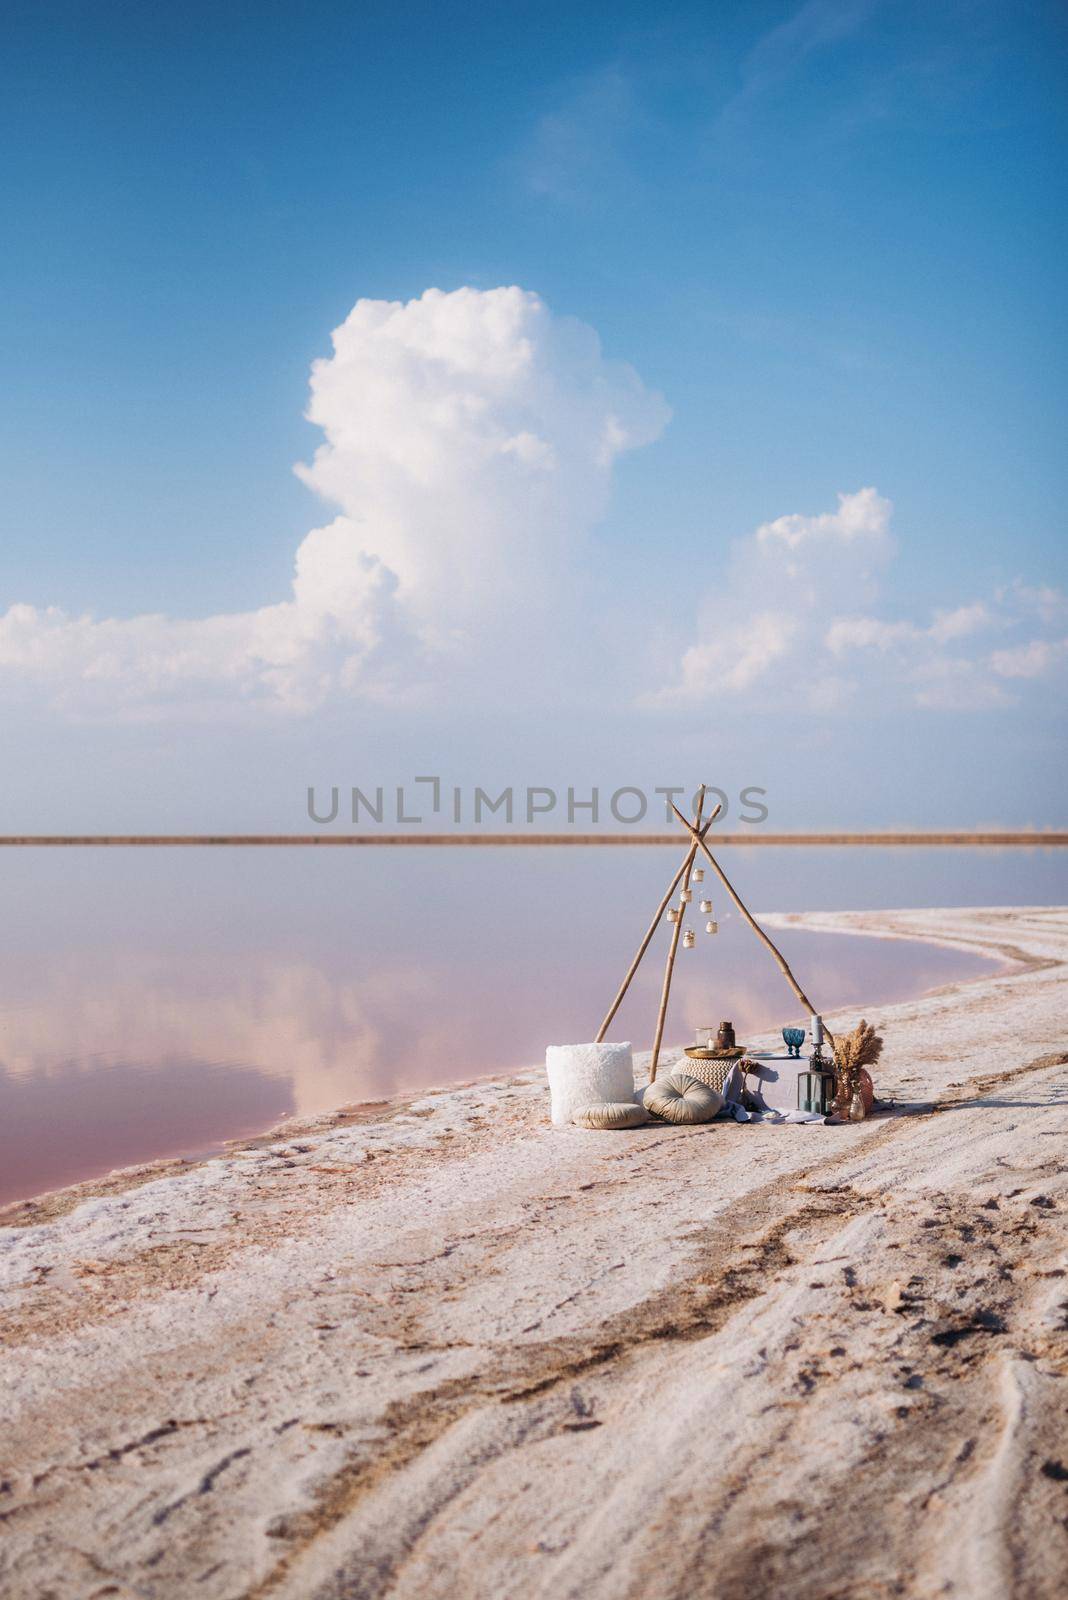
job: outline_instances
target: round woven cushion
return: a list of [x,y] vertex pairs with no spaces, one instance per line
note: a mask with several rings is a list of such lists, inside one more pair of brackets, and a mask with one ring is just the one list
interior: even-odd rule
[[602,1130],[618,1130],[640,1125],[648,1121],[648,1114],[643,1106],[632,1101],[602,1103],[580,1108],[572,1113],[572,1123],[586,1128]]
[[713,1119],[724,1106],[724,1098],[719,1092],[685,1073],[679,1072],[656,1080],[645,1089],[643,1097],[644,1105],[654,1116],[678,1124],[689,1124],[705,1122]]

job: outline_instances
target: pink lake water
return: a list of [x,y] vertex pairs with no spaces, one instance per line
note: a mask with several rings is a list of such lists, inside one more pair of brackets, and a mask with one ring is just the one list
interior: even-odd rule
[[[652,848],[471,851],[10,851],[0,863],[5,889],[0,944],[0,1202],[21,1198],[148,1159],[210,1152],[283,1119],[537,1063],[546,1044],[593,1037],[676,863],[677,852]],[[1068,890],[1063,851],[875,850],[724,850],[724,866],[754,910],[968,904],[1062,903]],[[696,950],[679,953],[666,1039],[685,1042],[697,1025],[732,1018],[739,1036],[799,1021],[794,996],[751,932],[713,891],[720,934],[699,933]],[[851,1003],[874,1007],[993,970],[983,958],[922,943],[787,931],[774,934],[801,983],[823,1011]],[[666,931],[661,929],[611,1031],[649,1048],[662,977]]]

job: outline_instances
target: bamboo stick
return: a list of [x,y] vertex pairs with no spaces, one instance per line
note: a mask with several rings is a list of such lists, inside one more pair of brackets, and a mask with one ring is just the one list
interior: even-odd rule
[[[654,935],[666,908],[685,872],[692,869],[698,847],[696,842],[691,845],[688,856],[683,860],[664,895],[642,940],[621,985],[596,1037],[596,1042],[602,1042]],[[722,808],[718,802],[714,811],[705,826],[705,832]]]
[[[784,957],[769,937],[752,916],[703,839],[698,837],[693,826],[672,803],[672,809],[679,820],[695,840],[698,849],[702,850],[738,910],[773,956],[796,996],[808,1015],[816,1015],[816,1009],[797,981]],[[834,1047],[834,1036],[824,1024],[824,1032],[833,1053]]]
[[[655,1081],[667,1010],[674,963],[681,934],[683,918],[681,914],[672,929],[672,935],[667,957],[651,1057],[649,1082]],[[698,848],[704,846],[704,836],[700,830],[706,787],[702,784],[698,793],[697,810],[695,825],[686,824]],[[683,889],[689,888],[691,871],[696,852],[695,848],[694,854],[688,856],[683,877]]]

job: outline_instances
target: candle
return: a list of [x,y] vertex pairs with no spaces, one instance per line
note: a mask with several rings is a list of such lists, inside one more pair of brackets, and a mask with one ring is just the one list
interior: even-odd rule
[[815,1046],[821,1046],[823,1043],[823,1030],[822,1017],[817,1014],[813,1014],[810,1019],[812,1041]]

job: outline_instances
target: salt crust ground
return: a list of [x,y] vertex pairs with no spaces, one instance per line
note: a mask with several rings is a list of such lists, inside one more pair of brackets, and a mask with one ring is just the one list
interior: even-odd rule
[[253,1142],[202,1165],[157,1164],[8,1210],[0,1227],[3,1412],[0,1441],[0,1591],[11,1600],[224,1597],[605,1597],[830,1600],[1053,1597],[1068,1569],[1068,1276],[1064,1250],[1068,909],[1002,909],[791,916],[796,925],[937,940],[1003,957],[995,975],[877,1012],[888,1042],[879,1089],[897,1109],[857,1126],[643,1128],[619,1135],[549,1128],[542,1072],[356,1109]]

